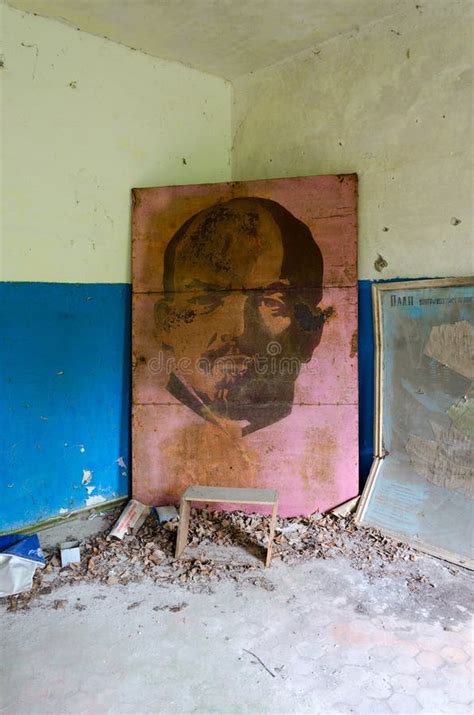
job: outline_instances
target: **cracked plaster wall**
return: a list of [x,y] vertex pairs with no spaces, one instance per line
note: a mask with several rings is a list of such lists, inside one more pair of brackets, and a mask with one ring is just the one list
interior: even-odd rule
[[3,280],[125,283],[130,281],[130,187],[220,181],[230,178],[229,140],[230,122],[230,85],[223,80],[172,62],[163,61],[53,21],[2,6],[5,45],[2,49],[3,147],[2,169],[3,185]]
[[237,180],[306,175],[358,172],[359,178],[359,278],[368,280],[400,277],[457,276],[474,274],[472,194],[472,4],[463,0],[436,0],[415,4],[392,17],[335,38],[270,67],[238,78],[234,84],[233,127],[233,178]]

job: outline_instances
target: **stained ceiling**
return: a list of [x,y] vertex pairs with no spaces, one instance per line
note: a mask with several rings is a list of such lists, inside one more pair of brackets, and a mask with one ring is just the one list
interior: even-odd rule
[[408,5],[413,5],[416,0],[7,0],[10,5],[18,9],[52,18],[83,30],[161,58],[181,62],[200,70],[230,79],[276,62],[345,32],[354,31],[365,25],[401,12]]

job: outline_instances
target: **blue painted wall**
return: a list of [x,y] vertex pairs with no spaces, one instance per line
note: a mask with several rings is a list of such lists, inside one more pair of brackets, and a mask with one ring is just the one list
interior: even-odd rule
[[[0,309],[2,328],[0,348],[3,393],[0,432],[2,444],[0,456],[0,530],[15,529],[91,505],[90,498],[98,497],[108,501],[130,494],[130,313],[131,288],[123,284],[6,283],[0,283]],[[371,281],[359,281],[360,476],[363,484],[370,468],[373,450],[373,347]],[[90,482],[83,485],[84,471],[93,473]],[[123,468],[116,461],[121,457],[128,468]]]
[[[130,285],[116,284],[0,283],[2,405],[0,420],[0,530],[13,529],[91,505],[96,497],[111,500],[129,493],[129,470],[116,463],[121,456],[128,468],[130,461]],[[84,470],[92,472],[89,484],[82,485]]]
[[373,436],[374,414],[374,343],[372,305],[372,281],[362,279],[358,285],[359,312],[358,319],[359,395],[359,466],[360,488],[362,488],[369,473],[373,458],[374,441]]

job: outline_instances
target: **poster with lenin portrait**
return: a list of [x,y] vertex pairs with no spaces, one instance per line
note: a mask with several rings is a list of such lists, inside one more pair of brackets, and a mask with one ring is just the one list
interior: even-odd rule
[[149,505],[177,504],[186,487],[194,484],[210,486],[276,488],[280,496],[280,514],[288,516],[327,510],[358,494],[357,295],[357,175],[338,175],[186,186],[133,189],[133,285],[133,496]]

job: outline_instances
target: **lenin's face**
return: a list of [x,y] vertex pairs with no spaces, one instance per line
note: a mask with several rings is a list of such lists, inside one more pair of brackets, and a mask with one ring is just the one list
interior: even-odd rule
[[216,205],[194,216],[175,235],[166,249],[164,279],[166,298],[155,305],[156,320],[163,345],[173,353],[174,372],[167,388],[183,402],[206,418],[223,423],[227,420],[238,421],[245,435],[280,419],[291,412],[295,381],[302,363],[309,360],[321,337],[324,315],[316,306],[321,297],[322,259],[308,229],[276,203],[256,198],[243,198]]

